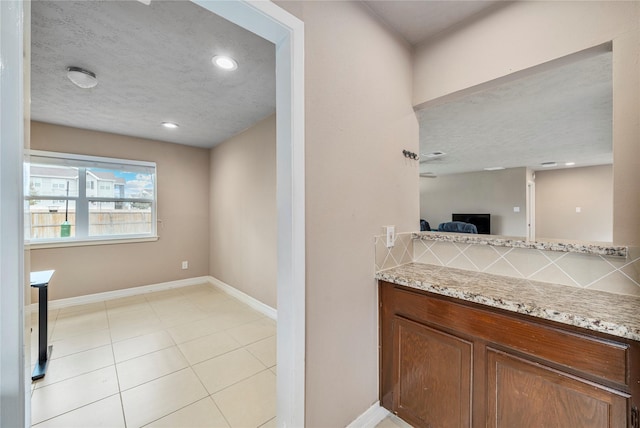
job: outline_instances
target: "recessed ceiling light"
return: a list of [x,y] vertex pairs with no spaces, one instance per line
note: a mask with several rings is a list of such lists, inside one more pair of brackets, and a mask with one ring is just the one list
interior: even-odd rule
[[575,162],[567,162],[566,161],[565,166],[574,166],[575,164]]
[[166,127],[164,128],[175,129],[179,127],[179,125],[178,124],[171,122],[162,122],[162,126]]
[[67,76],[72,83],[81,88],[86,89],[92,88],[96,86],[98,82],[96,76],[93,72],[83,69],[79,67],[67,67]]
[[483,169],[487,171],[491,171],[504,170],[505,168],[506,167],[497,166],[495,167],[486,167]]
[[234,70],[238,68],[238,63],[232,58],[227,56],[217,55],[212,58],[212,63],[218,67],[225,70],[230,70],[228,71]]
[[544,162],[540,164],[542,167],[546,168],[553,167],[557,166],[557,162],[549,161],[551,162]]

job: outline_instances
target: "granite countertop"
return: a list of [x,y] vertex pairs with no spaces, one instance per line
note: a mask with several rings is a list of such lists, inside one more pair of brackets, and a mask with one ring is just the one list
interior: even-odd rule
[[376,272],[376,279],[488,306],[558,322],[633,340],[640,341],[640,297],[629,296],[520,279],[420,263],[409,263],[398,267]]
[[529,241],[521,237],[513,237],[494,235],[464,234],[460,233],[435,232],[414,232],[411,238],[416,239],[446,242],[452,242],[482,245],[531,249],[550,251],[567,252],[583,254],[590,254],[617,257],[627,257],[628,253],[628,247],[624,246],[615,246],[611,244],[582,242],[582,241],[555,240]]

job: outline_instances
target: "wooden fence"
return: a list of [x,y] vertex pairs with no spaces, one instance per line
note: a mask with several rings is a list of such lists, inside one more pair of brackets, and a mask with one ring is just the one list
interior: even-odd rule
[[[114,211],[89,212],[89,236],[99,236],[120,235],[139,234],[150,233],[152,229],[152,218],[150,212],[138,211],[126,211],[112,210]],[[65,221],[65,214],[60,212],[30,212],[31,224],[31,239],[38,239],[59,238],[61,231],[60,225]],[[71,225],[71,237],[75,236],[75,213],[70,212],[68,216],[68,221]]]

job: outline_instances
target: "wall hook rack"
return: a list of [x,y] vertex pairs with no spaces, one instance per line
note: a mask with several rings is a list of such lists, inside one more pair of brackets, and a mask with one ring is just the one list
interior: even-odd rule
[[404,157],[415,160],[419,160],[419,158],[418,154],[415,153],[407,150],[403,150],[402,152],[404,156]]

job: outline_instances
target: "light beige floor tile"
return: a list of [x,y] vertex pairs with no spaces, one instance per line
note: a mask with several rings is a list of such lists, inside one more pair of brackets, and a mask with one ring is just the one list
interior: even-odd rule
[[127,298],[118,299],[106,302],[108,315],[111,319],[111,317],[130,312],[135,312],[148,311],[153,310],[151,306],[143,296],[132,296]]
[[412,426],[404,421],[395,415],[390,414],[377,425],[376,424],[376,428],[412,428]]
[[261,428],[277,428],[277,420],[274,416],[274,418],[270,420],[264,424],[259,427]]
[[186,287],[180,289],[181,293],[186,297],[190,298],[195,297],[199,297],[217,293],[221,293],[221,291],[212,285],[207,283],[203,283],[203,284]]
[[100,330],[108,329],[109,327],[106,311],[101,311],[97,312],[83,312],[79,314],[73,314],[62,319],[58,318],[54,324],[53,329],[52,340],[59,340]]
[[105,303],[103,302],[88,303],[90,304],[76,305],[72,306],[58,309],[58,314],[61,319],[69,315],[76,315],[80,313],[87,312],[98,312],[102,311],[106,309]]
[[180,344],[201,337],[216,333],[222,330],[222,328],[216,325],[211,318],[204,318],[206,319],[180,325],[175,327],[169,328],[168,331],[176,343]]
[[187,309],[191,309],[195,307],[195,305],[183,295],[180,295],[180,297],[169,299],[152,300],[148,303],[158,315],[179,311]]
[[204,319],[210,316],[208,313],[194,306],[190,306],[175,311],[158,314],[164,327],[167,328]]
[[206,336],[187,342],[180,344],[179,347],[191,365],[193,365],[228,352],[241,347],[241,345],[226,332],[221,332]]
[[159,319],[149,304],[146,308],[135,311],[120,312],[114,313],[109,312],[109,322],[110,328],[115,328],[124,327],[140,323],[148,322],[150,321],[159,322]]
[[174,288],[172,289],[164,290],[145,294],[144,296],[149,302],[156,301],[178,299],[182,298],[183,296],[182,292],[180,288]]
[[221,391],[213,395],[214,400],[229,423],[232,428],[239,427],[257,427],[267,422],[276,416],[276,378],[269,370],[265,370],[255,375]]
[[116,365],[120,388],[123,391],[147,382],[180,370],[188,367],[188,363],[178,348],[174,346],[119,363]]
[[33,393],[31,405],[32,413],[32,423],[35,424],[105,398],[118,392],[118,384],[114,365],[106,368],[101,369],[41,388],[37,388]]
[[63,357],[50,360],[45,377],[35,382],[37,388],[39,388],[99,369],[110,366],[114,364],[113,354],[111,345],[108,345]]
[[119,324],[110,328],[112,342],[116,342],[157,332],[163,329],[161,321],[154,315],[149,315],[149,317],[129,323],[125,323]]
[[133,295],[129,296],[110,300],[105,301],[105,306],[107,310],[109,310],[120,307],[124,307],[132,305],[136,305],[142,303],[148,303],[144,295]]
[[108,329],[96,331],[56,341],[50,341],[49,344],[53,346],[52,351],[52,359],[55,359],[76,353],[100,347],[111,343],[111,337]]
[[210,397],[206,398],[179,410],[146,426],[150,428],[174,428],[178,427],[201,428],[226,428],[229,426],[218,408]]
[[251,376],[265,369],[264,365],[246,350],[242,348],[192,366],[194,370],[208,391],[212,394]]
[[276,334],[276,326],[274,321],[268,318],[261,318],[261,319],[230,329],[227,332],[242,345],[247,345],[274,335]]
[[233,301],[230,295],[220,292],[215,293],[210,293],[205,295],[191,296],[186,296],[189,300],[194,302],[194,303],[198,308],[208,312],[212,312],[219,308],[223,306],[228,302]]
[[137,428],[168,415],[207,396],[207,392],[191,369],[187,368],[131,389],[121,393],[126,423],[128,428]]
[[267,367],[271,367],[275,366],[277,362],[276,355],[277,354],[276,350],[277,346],[276,342],[276,336],[271,336],[271,337],[261,340],[246,346],[246,349],[250,352],[257,358]]
[[125,426],[121,402],[119,394],[116,394],[104,399],[48,420],[34,426],[34,428],[124,428]]
[[[240,326],[265,317],[258,312],[245,306],[243,309],[229,311],[225,309],[222,311],[217,311],[214,315],[209,318],[214,325],[221,329],[225,330]],[[221,309],[224,308],[225,304]]]
[[170,347],[175,345],[174,341],[165,330],[160,331],[133,338],[113,343],[113,349],[116,362],[120,362],[144,355],[153,352]]

